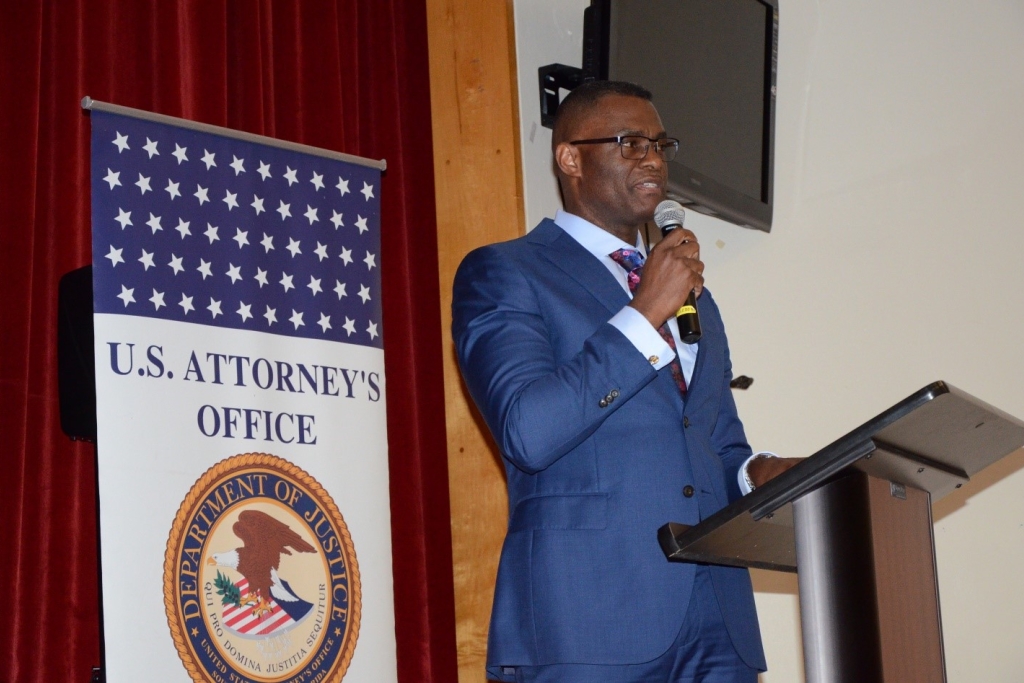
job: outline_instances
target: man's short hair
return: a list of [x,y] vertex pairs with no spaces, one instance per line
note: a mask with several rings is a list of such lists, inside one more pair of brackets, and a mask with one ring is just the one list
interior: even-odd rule
[[638,98],[648,101],[652,101],[652,92],[634,83],[622,81],[587,81],[571,91],[559,105],[556,111],[553,126],[552,147],[568,139],[572,132],[590,110],[603,98],[612,95],[619,95]]

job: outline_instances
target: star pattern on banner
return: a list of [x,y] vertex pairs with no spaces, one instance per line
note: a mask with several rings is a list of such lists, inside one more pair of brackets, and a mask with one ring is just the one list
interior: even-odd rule
[[381,347],[379,192],[381,174],[375,169],[287,149],[104,112],[93,112],[93,227],[96,312],[153,317],[223,327]]

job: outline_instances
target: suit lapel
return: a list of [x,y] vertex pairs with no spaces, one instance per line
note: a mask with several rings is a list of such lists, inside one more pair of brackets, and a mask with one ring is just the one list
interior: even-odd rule
[[621,308],[629,303],[629,296],[606,268],[598,259],[552,221],[547,219],[529,234],[529,241],[535,245],[542,259],[578,283],[612,314],[618,312]]
[[[710,325],[706,326],[702,325],[702,338],[698,344],[698,348],[694,368],[688,388],[688,394],[691,387],[697,386],[707,355],[706,349],[708,345],[715,342],[705,334],[710,331]],[[702,297],[697,300],[698,314],[702,321],[709,320],[709,316],[705,314],[706,306],[703,302],[706,300]]]

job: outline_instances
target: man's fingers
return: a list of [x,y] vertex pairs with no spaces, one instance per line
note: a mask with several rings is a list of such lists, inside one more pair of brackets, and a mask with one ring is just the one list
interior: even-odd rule
[[683,229],[675,229],[655,245],[651,252],[650,257],[671,257],[685,259],[699,259],[700,249],[696,236],[690,231]]
[[684,229],[678,229],[672,232],[680,233],[680,240],[673,250],[679,255],[685,258],[694,259],[699,259],[700,247],[696,237],[692,232]]
[[[703,274],[704,266],[699,257],[700,250],[696,235],[691,231],[684,228],[678,228],[671,231],[651,249],[644,270],[639,292],[644,292],[642,297],[645,302],[650,296],[648,290],[672,297],[686,297],[692,289],[696,297],[702,293],[704,281]],[[675,304],[674,312],[682,300],[670,302]]]
[[678,228],[671,231],[673,233],[681,235],[684,241],[689,241],[693,242],[697,241],[697,237],[693,232],[688,229],[684,228]]
[[804,459],[798,458],[778,458],[760,457],[752,460],[748,466],[748,473],[756,488],[762,485],[800,463]]
[[666,235],[655,245],[654,249],[662,249],[673,248],[685,243],[689,244],[697,242],[697,237],[693,232],[685,228],[678,228],[672,230]]
[[680,257],[688,259],[699,260],[699,245],[692,242],[681,244],[673,250]]

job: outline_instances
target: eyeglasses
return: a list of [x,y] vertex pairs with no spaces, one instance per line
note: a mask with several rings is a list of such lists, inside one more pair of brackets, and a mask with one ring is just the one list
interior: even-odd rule
[[640,160],[645,158],[653,143],[655,151],[666,161],[673,161],[679,146],[679,140],[674,138],[664,138],[654,139],[636,135],[625,135],[612,137],[569,141],[572,145],[614,143],[619,145],[622,157],[631,160]]

